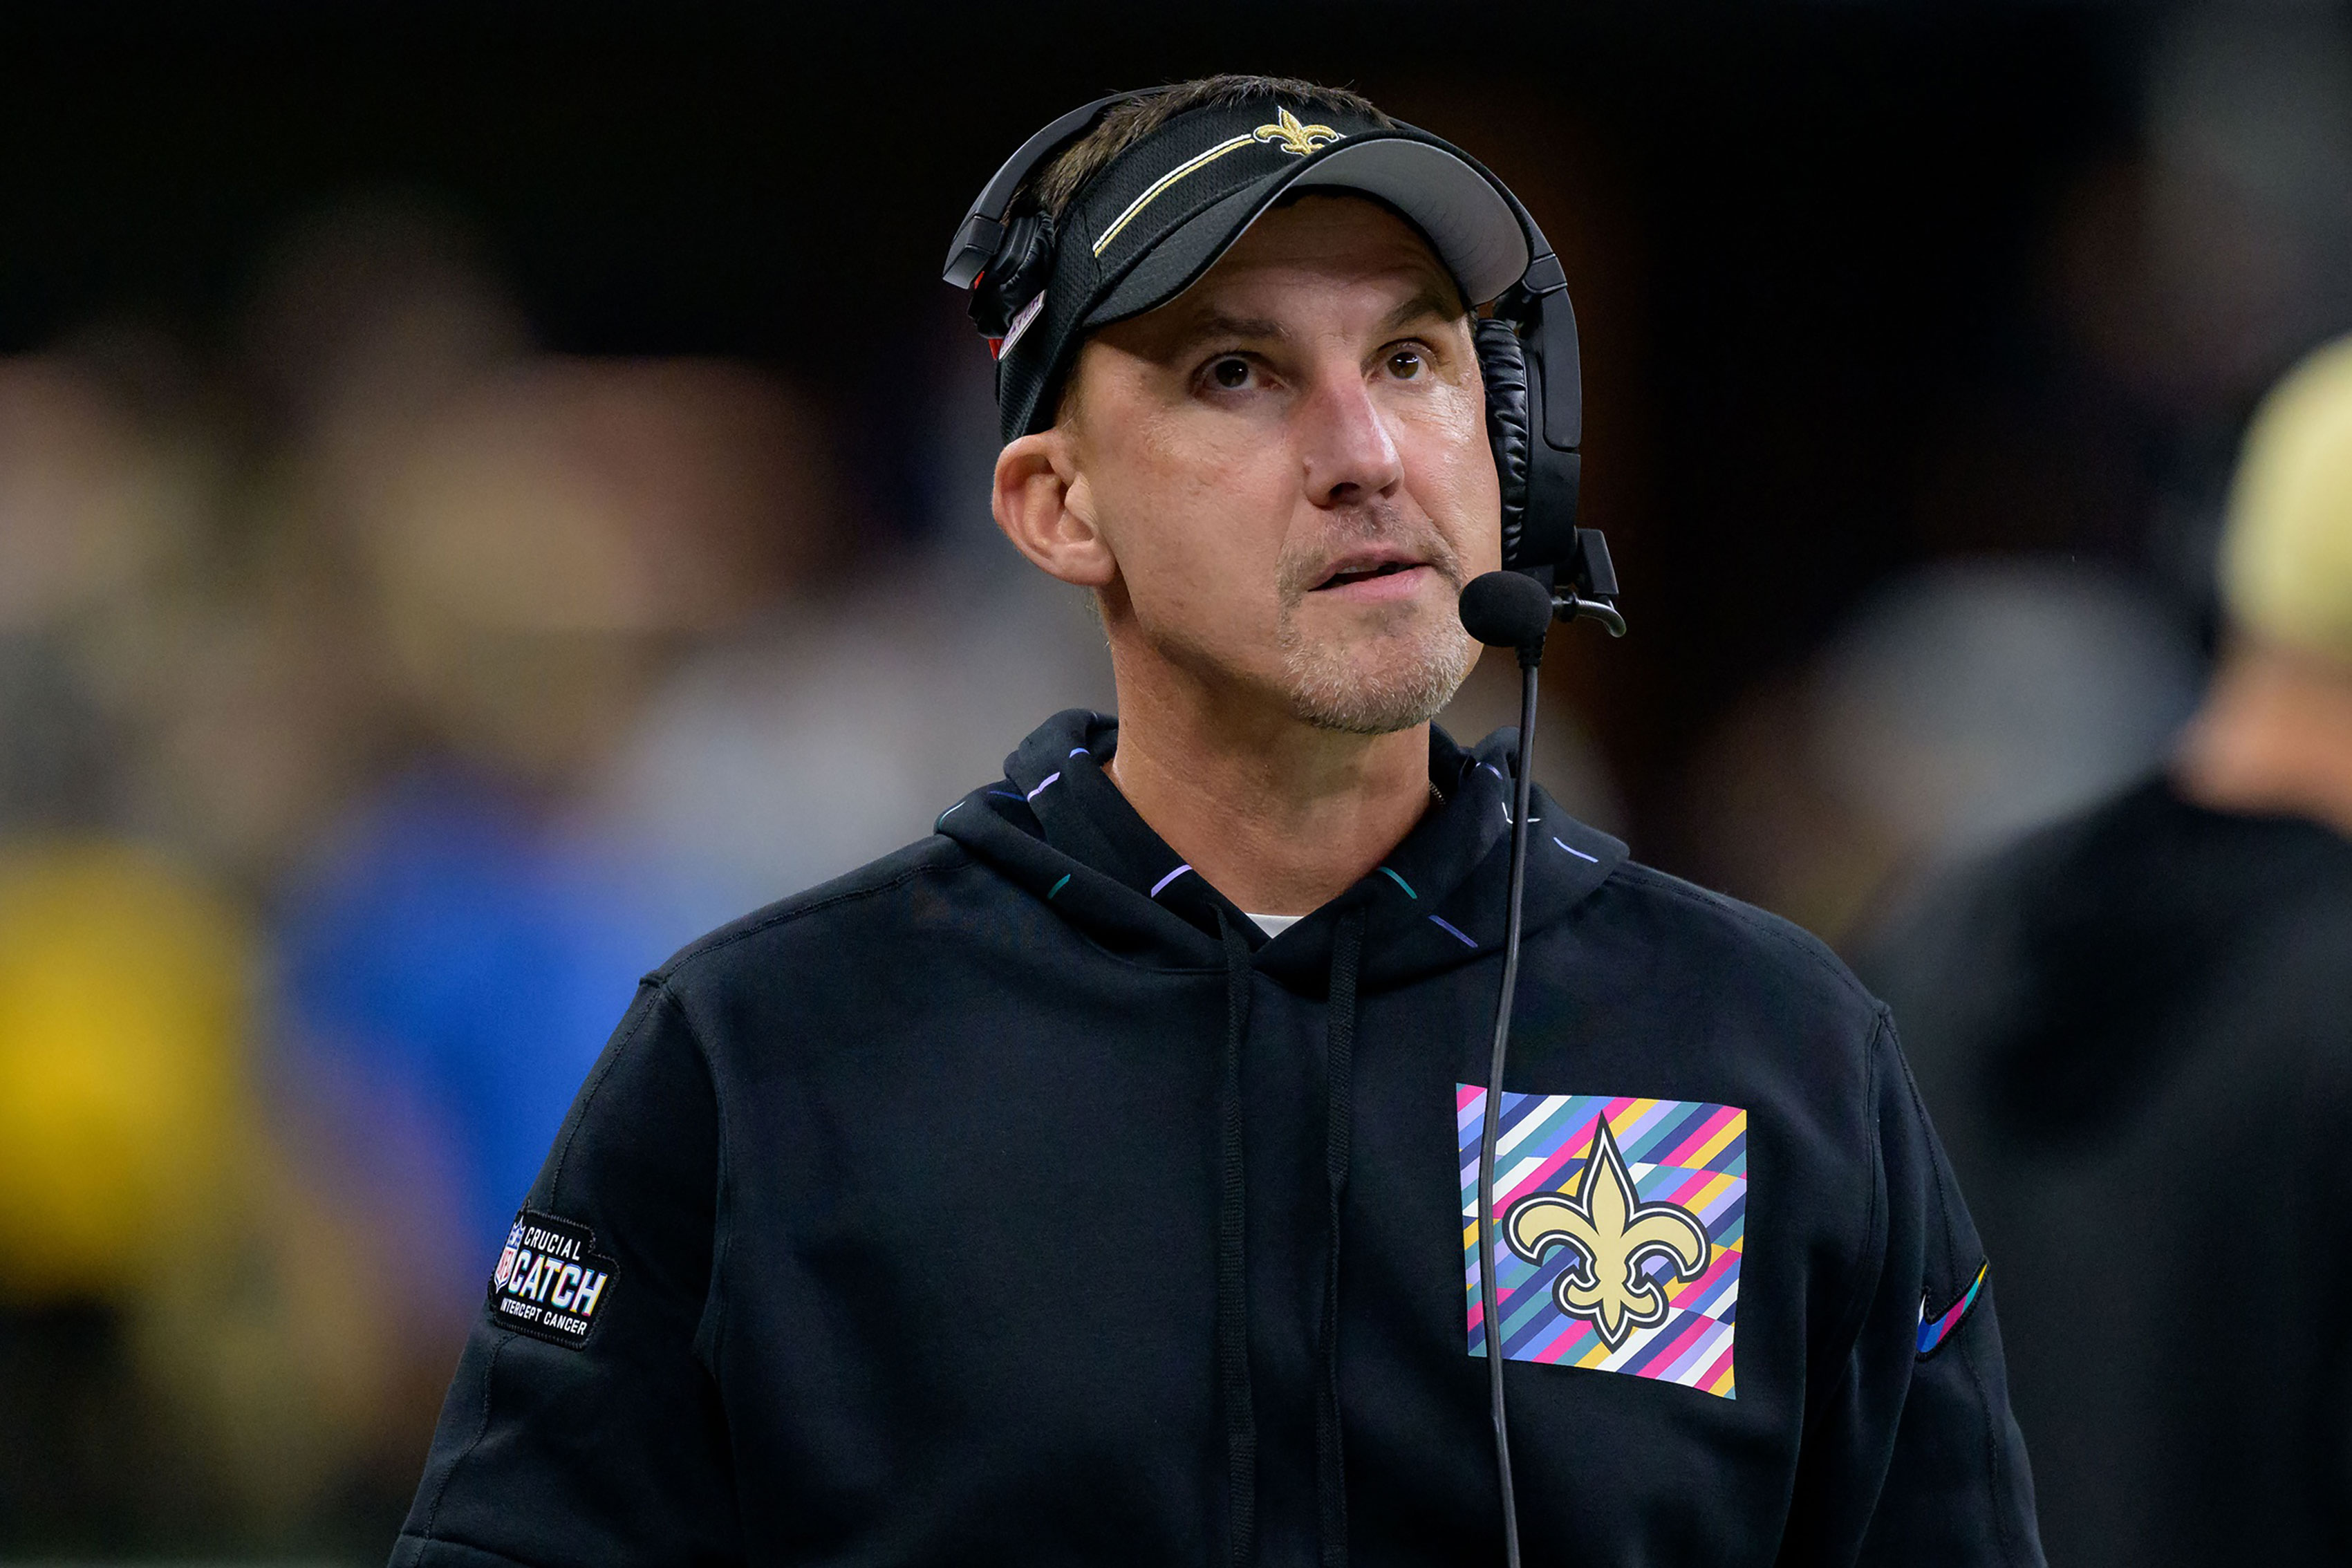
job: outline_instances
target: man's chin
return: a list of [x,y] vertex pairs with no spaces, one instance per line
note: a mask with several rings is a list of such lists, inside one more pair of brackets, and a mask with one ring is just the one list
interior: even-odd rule
[[1412,728],[1431,720],[1451,700],[1476,659],[1477,645],[1455,629],[1451,635],[1352,639],[1349,644],[1320,644],[1301,639],[1285,650],[1291,708],[1297,718],[1316,727],[1348,733],[1380,735]]

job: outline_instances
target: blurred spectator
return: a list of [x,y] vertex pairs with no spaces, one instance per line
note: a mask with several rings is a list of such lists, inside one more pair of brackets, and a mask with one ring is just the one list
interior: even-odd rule
[[2188,634],[2142,592],[2111,574],[2032,558],[1981,561],[1927,569],[1884,587],[1836,634],[1801,681],[1762,687],[1736,710],[1701,760],[1694,796],[1708,808],[1692,813],[1706,874],[1731,891],[1784,914],[1835,942],[1854,939],[1935,868],[2095,799],[2154,764],[2193,701],[2199,660]]
[[[683,920],[705,928],[842,873],[924,834],[948,803],[1002,763],[1003,737],[1062,707],[1110,705],[1108,658],[1082,596],[1026,570],[992,525],[986,497],[998,444],[992,376],[970,366],[968,323],[950,312],[935,324],[953,350],[929,376],[932,393],[904,440],[922,547],[868,557],[850,574],[796,573],[795,588],[736,636],[718,640],[687,662],[656,697],[604,780],[602,805],[619,833],[656,849]],[[803,483],[791,548],[808,551],[814,531],[851,531],[841,496]]]
[[1001,766],[1003,739],[1062,707],[1111,705],[1108,656],[1084,595],[1030,571],[996,531],[986,500],[998,445],[992,375],[968,354],[970,326],[952,311],[936,324],[952,350],[930,377],[931,396],[903,433],[898,456],[910,471],[920,549],[868,553],[847,572],[824,570],[862,526],[831,471],[812,464],[792,482],[793,502],[779,543],[795,561],[786,592],[737,634],[712,641],[685,662],[655,696],[603,779],[600,805],[614,834],[653,850],[681,922],[704,929],[840,874],[923,835],[948,803]]
[[2044,1537],[2053,1562],[2078,1564],[2342,1562],[2352,1553],[2352,1368],[2336,1321],[2352,1272],[2332,1236],[2352,1194],[2344,1150],[2352,1143],[2352,339],[2315,356],[2268,399],[2249,437],[2230,505],[2221,581],[2231,640],[2170,772],[1948,880],[1864,963],[1865,975],[1888,997],[1993,1259],[2019,1418],[2034,1452]]
[[333,504],[358,534],[390,668],[426,740],[420,755],[330,827],[282,912],[288,1071],[312,1110],[341,1128],[344,1162],[419,1247],[417,1276],[436,1282],[427,1320],[440,1324],[470,1306],[504,1229],[636,976],[692,934],[646,859],[587,811],[588,793],[688,640],[734,624],[829,553],[823,442],[805,409],[765,377],[718,363],[535,359],[487,370],[351,462]]
[[1035,585],[992,569],[952,571],[918,556],[877,566],[858,581],[785,601],[744,635],[718,643],[679,671],[654,700],[606,779],[604,808],[618,833],[657,852],[657,874],[683,924],[703,929],[842,873],[923,835],[970,781],[1001,767],[1003,736],[1064,707],[1110,707],[1108,659],[1082,598],[1040,578]]
[[243,1057],[251,946],[234,915],[152,860],[110,847],[61,842],[0,857],[0,1288],[13,1394],[30,1357],[47,1348],[81,1363],[82,1379],[43,1379],[57,1407],[0,1415],[0,1512],[18,1545],[97,1512],[118,1511],[130,1532],[201,1495],[190,1474],[157,1478],[153,1462],[173,1447],[152,1436],[159,1419],[138,1409],[163,1392],[129,1344],[167,1277],[196,1267],[235,1223],[255,1114]]
[[510,363],[527,352],[529,334],[513,303],[497,285],[461,224],[415,198],[381,195],[347,202],[295,225],[273,245],[243,322],[240,370],[258,422],[284,440],[286,456],[311,462],[365,461],[369,449],[396,439],[405,425],[440,410],[447,397],[489,368]]
[[201,488],[187,454],[155,437],[99,366],[70,354],[0,359],[0,832],[120,825],[131,809],[131,789],[118,764],[170,663],[155,657],[172,622],[176,582],[201,544]]
[[269,1127],[250,1053],[258,948],[239,912],[164,860],[124,847],[60,840],[0,856],[0,1299],[8,1308],[0,1334],[13,1373],[45,1348],[64,1353],[27,1382],[0,1381],[13,1399],[30,1393],[41,1407],[0,1413],[0,1513],[13,1544],[155,1545],[237,1535],[283,1538],[299,1530],[368,1442],[383,1395],[384,1266],[340,1226],[288,1164]]
[[252,917],[237,894],[190,858],[162,853],[146,842],[171,825],[161,739],[179,708],[189,630],[207,613],[217,463],[168,410],[141,406],[118,339],[74,353],[0,361],[0,1550],[183,1548],[207,1541],[303,1540],[380,1435],[386,1321],[372,1260],[317,1201],[275,1135],[255,1048],[262,955]]

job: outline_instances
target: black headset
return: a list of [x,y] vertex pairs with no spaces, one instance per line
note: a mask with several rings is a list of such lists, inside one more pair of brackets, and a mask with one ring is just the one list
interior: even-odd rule
[[[1523,226],[1531,258],[1521,278],[1494,301],[1491,316],[1474,321],[1474,339],[1486,389],[1486,423],[1501,491],[1503,565],[1564,591],[1566,603],[1622,631],[1611,603],[1619,591],[1605,542],[1598,531],[1575,526],[1580,478],[1581,386],[1578,330],[1561,265],[1523,203],[1473,158],[1448,147],[1492,183]],[[994,351],[1045,287],[1055,251],[1053,217],[1032,203],[1016,215],[1011,209],[1039,166],[1089,129],[1103,110],[1135,95],[1118,92],[1065,113],[1028,139],[998,170],[969,208],[953,238],[943,270],[944,281],[971,292],[970,315]]]

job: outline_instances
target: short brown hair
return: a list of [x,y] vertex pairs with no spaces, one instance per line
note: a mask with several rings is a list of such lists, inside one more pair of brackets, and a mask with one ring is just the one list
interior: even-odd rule
[[1385,128],[1394,123],[1370,101],[1352,91],[1287,78],[1227,74],[1194,79],[1137,92],[1108,109],[1093,128],[1051,160],[1024,188],[1027,200],[1058,220],[1077,192],[1125,152],[1176,116],[1197,109],[1225,106],[1273,96],[1293,100],[1302,108],[1349,113],[1368,118]]

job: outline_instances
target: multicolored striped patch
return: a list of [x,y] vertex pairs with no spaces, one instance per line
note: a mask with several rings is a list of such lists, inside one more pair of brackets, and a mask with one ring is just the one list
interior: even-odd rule
[[1977,1299],[1989,1273],[1989,1259],[1982,1262],[1973,1280],[1958,1299],[1943,1310],[1931,1315],[1927,1297],[1922,1299],[1916,1355],[1923,1360],[1938,1349],[1965,1319]]
[[[1507,1357],[1633,1373],[1735,1398],[1734,1340],[1747,1187],[1745,1110],[1697,1102],[1587,1095],[1531,1095],[1504,1093],[1496,1171],[1496,1284]],[[1477,1175],[1485,1103],[1483,1086],[1456,1085],[1469,1354],[1486,1354],[1478,1255]]]

